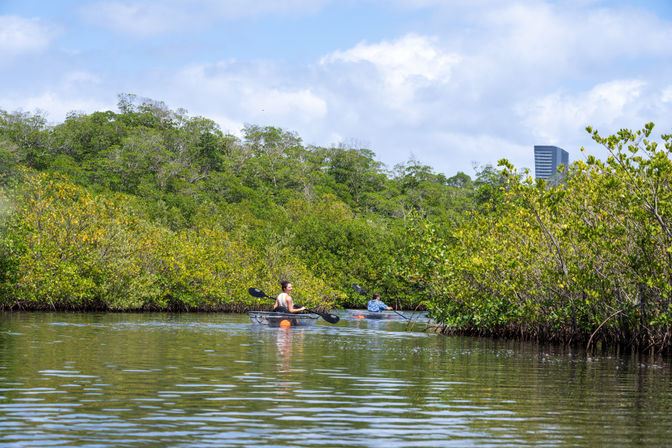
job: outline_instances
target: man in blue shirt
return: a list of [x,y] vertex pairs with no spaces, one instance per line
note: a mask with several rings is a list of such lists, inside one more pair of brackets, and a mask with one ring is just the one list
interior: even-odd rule
[[372,300],[369,301],[367,305],[367,310],[373,312],[380,312],[386,310],[392,310],[392,307],[388,306],[380,300],[380,295],[374,292]]

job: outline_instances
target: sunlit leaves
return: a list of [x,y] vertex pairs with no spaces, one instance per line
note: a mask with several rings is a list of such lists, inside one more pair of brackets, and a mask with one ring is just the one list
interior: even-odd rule
[[[449,179],[413,159],[389,173],[370,149],[343,145],[328,147],[305,146],[296,133],[271,126],[246,125],[242,136],[224,135],[215,122],[204,117],[189,117],[185,110],[170,110],[164,103],[131,95],[119,96],[118,112],[70,113],[63,123],[49,127],[41,115],[0,112],[0,185],[24,182],[15,212],[2,232],[4,300],[59,304],[76,307],[99,304],[115,308],[138,307],[202,307],[249,303],[245,293],[250,284],[274,291],[283,276],[295,282],[297,293],[305,303],[326,303],[333,299],[343,304],[364,300],[349,288],[353,281],[384,294],[393,303],[413,308],[426,299],[423,282],[409,277],[406,267],[412,236],[406,225],[415,212],[437,223],[437,235],[445,236],[476,206],[483,211],[491,206],[485,198],[502,194],[500,175],[490,167],[484,168],[475,184],[464,172]],[[19,180],[21,166],[60,176],[31,175]]]
[[[16,208],[0,231],[0,250],[3,256],[0,299],[5,304],[45,304],[55,308],[156,309],[239,309],[243,306],[261,306],[245,293],[250,286],[265,285],[273,292],[278,272],[271,272],[262,255],[253,250],[243,241],[233,238],[222,228],[188,229],[174,232],[136,217],[126,197],[118,195],[95,195],[63,178],[28,172],[15,200]],[[329,288],[321,281],[313,277],[297,259],[284,259],[284,269],[302,280],[308,303],[314,305],[328,305]]]
[[599,328],[598,338],[624,343],[664,345],[669,328],[672,287],[672,258],[668,249],[672,244],[672,165],[668,150],[650,139],[654,125],[648,124],[640,131],[621,130],[616,135],[605,137],[588,127],[593,139],[612,152],[605,163],[591,156],[568,167],[564,182],[554,185],[521,177],[504,160],[502,172],[507,181],[499,196],[491,196],[487,214],[472,214],[452,236],[458,240],[437,240],[430,226],[416,226],[418,243],[411,246],[414,275],[426,281],[433,292],[430,309],[437,319],[454,328],[500,331],[515,331],[565,340],[586,338]]

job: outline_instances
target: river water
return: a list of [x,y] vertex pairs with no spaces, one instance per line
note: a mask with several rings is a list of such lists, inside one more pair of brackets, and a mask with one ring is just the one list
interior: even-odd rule
[[672,446],[672,375],[669,361],[652,355],[597,354],[590,357],[579,351],[519,342],[446,336],[420,331],[425,325],[418,319],[412,329],[403,319],[378,321],[351,318],[346,313],[336,326],[322,321],[310,328],[269,328],[251,324],[247,314],[104,314],[16,313],[0,315],[0,447],[80,446],[115,447],[163,446],[178,447],[225,446],[367,447],[610,446]]

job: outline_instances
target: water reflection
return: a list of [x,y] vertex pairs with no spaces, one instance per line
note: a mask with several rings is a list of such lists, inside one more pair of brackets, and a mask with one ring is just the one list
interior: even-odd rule
[[[292,384],[289,380],[289,374],[292,369],[292,358],[294,350],[300,351],[303,344],[303,330],[297,328],[288,327],[290,328],[280,328],[275,330],[276,336],[276,341],[277,353],[279,360],[277,372],[278,386],[278,391],[285,393],[291,393]],[[297,356],[302,355],[298,352]]]
[[663,358],[604,352],[588,358],[580,351],[518,342],[445,337],[406,330],[404,321],[359,321],[344,319],[337,325],[320,324],[311,328],[261,328],[250,325],[248,316],[224,315],[95,315],[35,314],[0,315],[0,446],[8,446],[294,446],[426,446],[659,446],[668,445],[672,392],[669,361]]

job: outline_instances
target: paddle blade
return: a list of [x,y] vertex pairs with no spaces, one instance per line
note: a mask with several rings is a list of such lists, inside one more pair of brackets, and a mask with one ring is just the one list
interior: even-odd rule
[[362,295],[366,295],[366,291],[357,284],[356,283],[352,285],[353,289],[357,292]]
[[248,290],[249,294],[255,297],[260,298],[268,297],[263,291],[257,288],[249,288]]
[[327,313],[323,313],[316,310],[311,309],[307,309],[305,310],[311,313],[316,314],[317,314],[327,322],[333,324],[339,322],[340,318],[339,316],[333,314]]
[[327,322],[332,324],[336,324],[340,319],[340,317],[332,314],[320,314],[321,317]]

